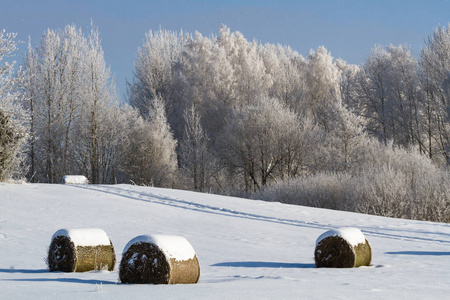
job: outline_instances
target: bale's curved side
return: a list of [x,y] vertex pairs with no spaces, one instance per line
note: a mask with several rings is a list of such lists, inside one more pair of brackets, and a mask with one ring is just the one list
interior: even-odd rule
[[68,237],[64,236],[58,236],[52,239],[48,252],[47,262],[49,270],[51,271],[74,272],[77,262],[76,248],[74,244]]
[[110,245],[86,246],[77,246],[76,249],[77,260],[76,261],[75,272],[83,272],[95,270],[106,270],[110,271],[114,270],[114,268],[116,261],[116,257],[113,245],[110,240]]
[[355,248],[355,253],[356,255],[354,267],[367,266],[371,265],[372,256],[371,247],[366,238],[364,244],[360,243]]
[[119,277],[122,283],[136,283],[140,284],[144,283],[161,284],[190,284],[198,282],[200,275],[200,269],[198,260],[196,256],[191,259],[180,261],[173,258],[168,258],[158,246],[152,243],[146,242],[139,242],[130,246],[123,254],[119,269]]
[[171,271],[169,282],[169,284],[190,284],[197,283],[200,277],[200,267],[196,254],[192,259],[181,261],[176,260],[173,258],[170,259]]
[[316,247],[314,256],[316,265],[319,269],[320,267],[339,268],[348,268],[371,265],[371,249],[367,240],[363,243],[353,246],[343,238],[338,236],[329,236],[318,242]]

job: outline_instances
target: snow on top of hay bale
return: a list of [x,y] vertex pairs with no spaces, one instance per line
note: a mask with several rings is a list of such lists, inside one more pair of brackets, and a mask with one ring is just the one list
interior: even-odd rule
[[351,246],[356,246],[359,244],[364,244],[366,240],[365,241],[365,237],[363,234],[358,228],[348,227],[344,227],[333,230],[330,230],[320,235],[316,241],[316,247],[320,241],[326,238],[331,236],[335,236],[340,237],[347,241]]
[[81,175],[65,175],[64,177],[63,175],[62,183],[65,184],[88,184],[88,180],[85,176]]
[[172,258],[179,261],[183,261],[187,260],[192,259],[196,256],[196,254],[192,246],[185,238],[180,236],[166,235],[142,235],[134,238],[128,242],[123,251],[124,253],[134,244],[143,242],[153,244],[158,246],[168,258]]
[[59,236],[65,236],[69,238],[73,242],[75,246],[97,246],[101,245],[108,246],[110,245],[110,240],[105,231],[101,229],[97,228],[80,228],[78,229],[60,229],[53,235],[52,240]]

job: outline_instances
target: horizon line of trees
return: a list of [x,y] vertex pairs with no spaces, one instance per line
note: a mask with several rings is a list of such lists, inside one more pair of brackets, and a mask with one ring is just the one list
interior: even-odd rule
[[[206,37],[199,33],[192,34],[162,30],[148,32],[136,55],[133,78],[127,84],[127,103],[119,103],[111,73],[105,61],[98,30],[94,25],[87,35],[73,24],[61,30],[46,30],[37,46],[29,43],[22,68],[13,76],[13,64],[0,68],[0,180],[20,174],[16,170],[25,170],[28,181],[58,183],[64,174],[85,174],[92,183],[116,183],[125,182],[224,194],[249,195],[269,200],[403,217],[449,221],[450,186],[447,169],[450,163],[450,27],[437,27],[429,37],[417,59],[405,46],[376,46],[363,64],[356,66],[334,58],[323,45],[304,57],[286,46],[249,41],[240,33],[221,25],[217,34]],[[0,58],[15,52],[15,36],[0,34]],[[424,190],[423,182],[439,182]]]

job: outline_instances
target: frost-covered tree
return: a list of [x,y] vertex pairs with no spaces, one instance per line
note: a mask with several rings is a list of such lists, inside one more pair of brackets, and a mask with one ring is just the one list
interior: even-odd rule
[[148,116],[148,112],[152,99],[157,96],[160,96],[172,105],[171,100],[174,92],[173,73],[173,68],[174,64],[180,62],[184,48],[185,40],[189,37],[182,32],[179,33],[160,29],[154,32],[151,30],[146,33],[142,48],[138,48],[136,60],[134,63],[134,75],[131,83],[128,83],[128,101],[132,107],[138,108],[142,116]]
[[448,87],[450,64],[450,24],[446,27],[438,27],[428,39],[424,48],[420,56],[420,76],[425,95],[423,102],[423,108],[425,116],[425,128],[427,139],[426,143],[429,156],[438,162],[441,156],[446,164],[450,165],[450,127],[449,116],[450,96]]
[[[235,110],[224,131],[223,152],[228,165],[233,171],[240,175],[243,181],[243,186],[247,192],[258,190],[270,182],[282,177],[282,171],[287,169],[292,175],[296,175],[301,167],[300,161],[305,153],[302,132],[298,118],[296,114],[283,106],[277,99],[263,98],[259,103]],[[279,164],[287,164],[283,168]]]
[[358,98],[357,81],[357,77],[360,67],[357,65],[348,64],[341,59],[336,59],[336,65],[339,70],[340,74],[339,88],[340,90],[340,98],[345,106],[349,107],[353,107],[355,109],[359,109],[360,105]]
[[404,146],[417,145],[421,151],[425,153],[424,140],[421,130],[422,125],[421,106],[422,93],[419,88],[420,86],[417,62],[408,48],[401,46],[395,47],[391,45],[386,48],[378,47],[374,48],[370,56],[363,65],[357,77],[357,101],[354,106],[357,111],[366,118],[368,122],[367,127],[370,132],[386,144],[391,140],[396,144]]
[[[107,66],[105,61],[98,30],[92,26],[90,33],[87,38],[88,51],[85,62],[85,67],[86,73],[83,82],[85,85],[85,92],[81,100],[82,104],[80,112],[80,119],[76,127],[80,138],[79,143],[84,143],[85,149],[77,156],[87,158],[83,160],[84,165],[88,167],[87,173],[92,183],[96,184],[109,179],[101,175],[109,172],[103,169],[111,168],[108,162],[103,155],[111,146],[106,139],[113,139],[115,138],[108,134],[109,128],[105,127],[115,124],[108,124],[111,117],[115,115],[114,111],[117,110],[118,101],[110,70]],[[106,138],[102,134],[106,134]]]
[[301,112],[301,107],[305,105],[307,92],[305,77],[306,79],[306,64],[305,59],[301,55],[294,51],[289,47],[279,45],[267,44],[259,47],[259,51],[264,63],[266,71],[271,76],[273,83],[269,90],[269,96],[282,100],[288,107],[298,113]]
[[251,105],[259,101],[263,96],[267,96],[272,83],[271,75],[266,72],[263,60],[258,51],[258,44],[256,41],[250,42],[239,32],[231,32],[228,27],[222,25],[219,30],[219,34],[217,40],[219,47],[223,48],[229,62],[233,69],[235,97],[236,105]]
[[112,178],[106,177],[100,174],[111,174],[110,169],[114,167],[108,164],[111,160],[103,161],[103,154],[112,146],[107,140],[114,140],[112,136],[106,137],[100,135],[115,132],[109,128],[105,128],[118,109],[117,99],[110,72],[106,65],[100,42],[98,30],[92,26],[91,32],[86,36],[75,25],[67,26],[63,31],[47,30],[43,35],[39,45],[32,47],[30,42],[24,61],[24,69],[26,73],[24,84],[24,91],[29,99],[29,107],[31,114],[31,123],[32,139],[30,158],[32,169],[31,175],[35,180],[43,182],[59,182],[64,174],[85,174],[94,183],[111,182]]
[[383,48],[379,46],[374,48],[363,66],[359,75],[358,84],[360,97],[360,101],[363,102],[365,118],[368,120],[368,130],[375,135],[382,141],[387,144],[389,140],[393,138],[392,133],[393,100],[389,96],[389,86],[390,84],[388,72],[390,60],[388,52]]
[[329,130],[330,123],[328,112],[335,101],[340,98],[339,81],[340,72],[331,55],[322,45],[315,50],[311,50],[308,56],[308,61],[306,75],[306,79],[308,90],[307,102],[306,107],[307,111],[311,112],[316,121],[326,130]]
[[421,102],[423,98],[423,93],[420,89],[420,84],[418,74],[418,63],[408,48],[403,46],[394,47],[388,45],[387,50],[390,56],[389,81],[391,82],[390,87],[390,96],[393,100],[393,138],[396,144],[407,147],[413,145],[417,145],[419,150],[423,153],[425,148],[423,140],[422,129],[423,123]]
[[125,150],[122,154],[124,155],[124,170],[129,176],[132,181],[138,184],[166,187],[172,186],[174,182],[174,176],[177,170],[177,159],[175,150],[178,142],[174,139],[165,114],[164,101],[159,97],[154,97],[149,112],[148,118],[142,118],[141,116],[135,115],[130,118],[130,127]]
[[5,29],[0,31],[0,182],[10,178],[24,175],[21,169],[24,157],[23,153],[26,143],[28,135],[28,131],[25,125],[28,121],[28,114],[23,108],[24,100],[18,87],[23,79],[23,74],[19,71],[16,75],[14,71],[15,61],[11,63],[6,62],[2,62],[4,58],[13,56],[17,48],[17,41],[15,41],[16,34],[9,33],[5,33]]
[[325,135],[322,145],[319,145],[317,153],[318,155],[317,161],[320,162],[315,166],[320,166],[318,171],[327,172],[358,172],[363,168],[367,160],[368,149],[370,148],[370,140],[365,131],[365,123],[363,118],[350,111],[340,100],[331,107],[330,115],[333,121],[333,126],[329,133]]
[[186,178],[189,183],[188,187],[194,190],[203,192],[208,190],[211,186],[210,182],[215,172],[215,163],[216,159],[210,151],[211,143],[209,138],[202,126],[200,116],[193,105],[190,109],[186,110],[184,114],[185,128],[183,138],[180,143],[180,152],[181,176],[187,177]]
[[212,139],[217,136],[224,124],[227,111],[235,104],[235,80],[232,66],[226,55],[225,49],[219,46],[215,39],[206,37],[197,32],[194,37],[188,39],[183,56],[183,63],[176,66],[176,88],[177,92],[176,97],[176,113],[169,117],[171,125],[173,126],[177,136],[182,136],[184,124],[180,122],[180,116],[194,105],[198,114],[200,115],[206,127],[209,135]]
[[37,73],[37,58],[35,57],[35,53],[31,46],[31,43],[28,43],[28,50],[24,57],[24,63],[23,67],[24,69],[23,90],[24,96],[27,98],[26,107],[29,112],[30,118],[29,142],[30,144],[28,164],[29,164],[29,173],[27,177],[30,181],[34,182],[37,168],[36,167],[36,160],[35,137],[35,103],[36,97],[38,93],[36,81],[37,81],[36,75]]

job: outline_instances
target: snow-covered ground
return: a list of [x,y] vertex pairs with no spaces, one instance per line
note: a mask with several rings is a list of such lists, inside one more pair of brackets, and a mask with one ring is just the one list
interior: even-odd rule
[[[450,283],[450,224],[445,224],[394,219],[350,213],[181,191],[125,185],[87,185],[83,186],[32,184],[0,184],[0,299],[7,299],[144,299],[387,299],[449,299]],[[194,248],[201,265],[200,283],[192,285],[126,285],[118,282],[118,272],[96,271],[84,273],[47,272],[44,259],[53,234],[61,228],[102,228],[114,243],[117,256],[116,271],[124,247],[134,237],[144,234],[167,234],[184,236]],[[356,227],[362,231],[372,247],[373,255],[372,266],[352,269],[315,269],[313,256],[316,240],[325,231],[345,226]]]

